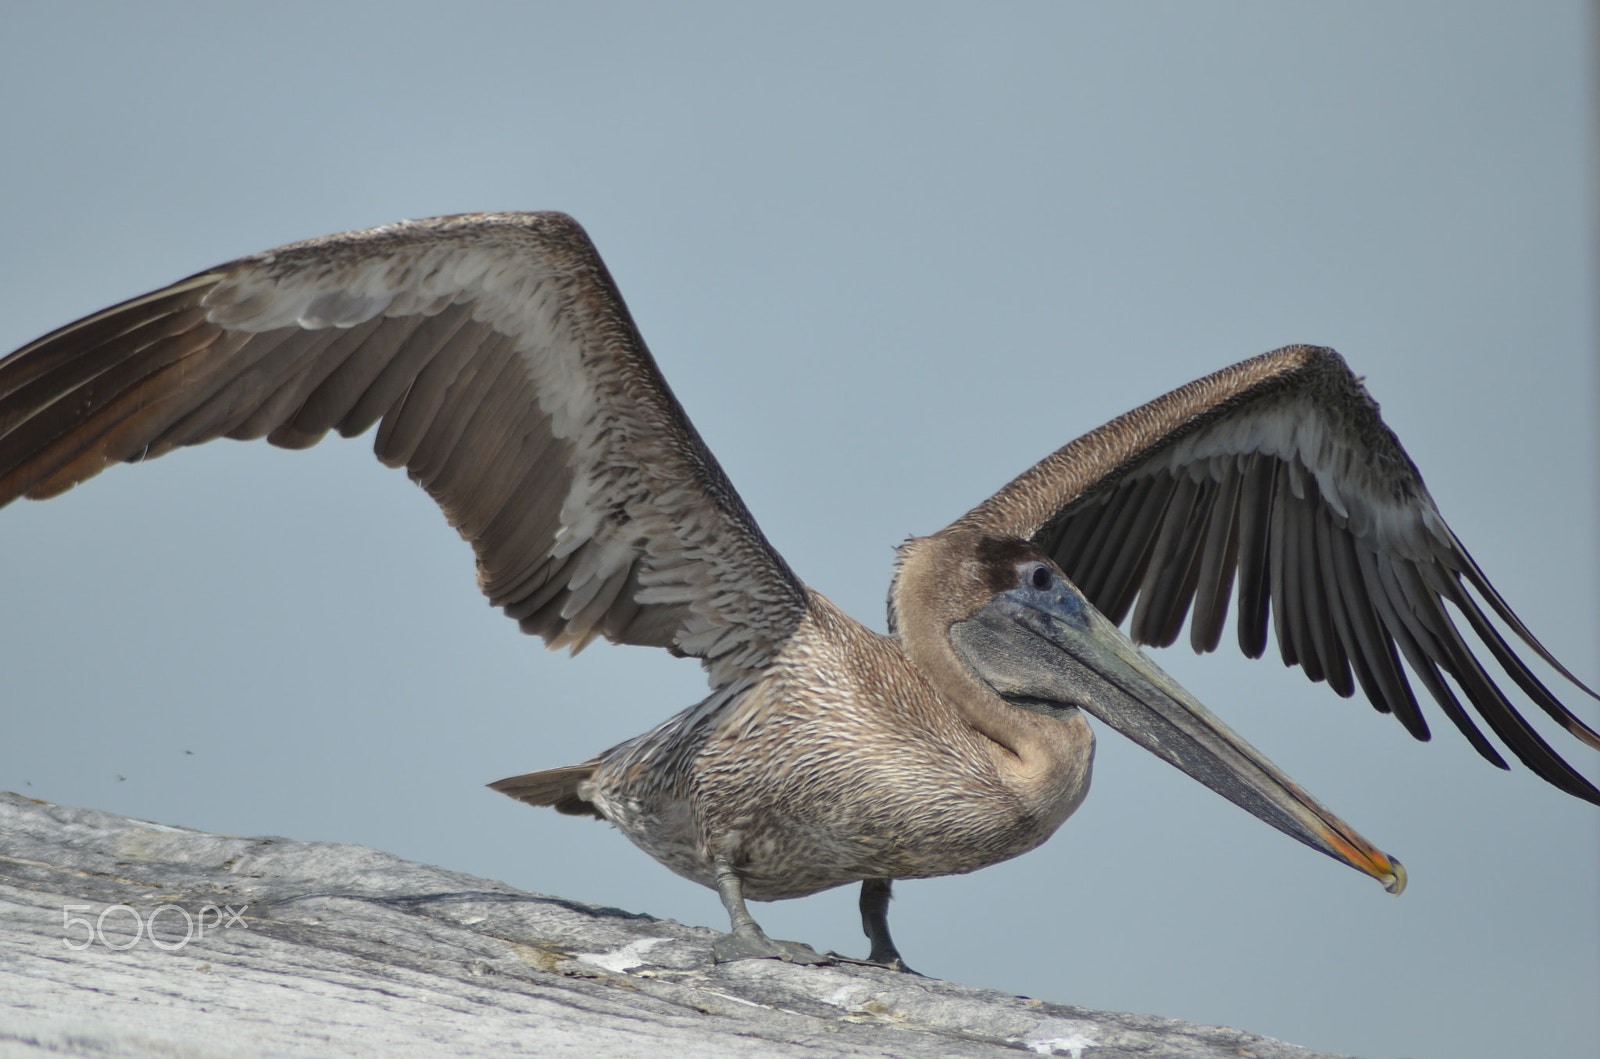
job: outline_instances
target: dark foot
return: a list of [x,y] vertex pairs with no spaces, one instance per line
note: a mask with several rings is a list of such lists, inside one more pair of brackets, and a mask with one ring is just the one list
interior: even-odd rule
[[790,963],[808,965],[822,965],[832,963],[831,955],[825,956],[807,945],[796,942],[775,940],[758,931],[725,934],[717,940],[712,946],[712,958],[714,963],[726,963],[740,960],[770,958],[777,959]]
[[896,952],[884,958],[875,953],[864,959],[852,958],[829,950],[825,955],[833,962],[849,965],[875,967],[906,973],[918,977],[925,977],[908,966]]
[[847,960],[853,964],[881,967],[923,977],[905,964],[891,938],[887,923],[887,911],[891,896],[892,880],[885,878],[869,878],[863,880],[860,901],[863,929],[871,944],[871,950],[866,960]]

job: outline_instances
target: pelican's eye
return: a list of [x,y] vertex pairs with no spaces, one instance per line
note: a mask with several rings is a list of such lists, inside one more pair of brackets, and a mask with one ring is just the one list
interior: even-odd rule
[[1036,589],[1042,591],[1051,587],[1054,579],[1051,570],[1046,566],[1041,564],[1034,567],[1030,578],[1032,586]]

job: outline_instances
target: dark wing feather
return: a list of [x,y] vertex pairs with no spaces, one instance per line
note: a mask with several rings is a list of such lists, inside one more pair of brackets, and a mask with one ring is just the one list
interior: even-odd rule
[[1516,685],[1561,726],[1591,747],[1600,748],[1600,736],[1558,701],[1515,654],[1466,588],[1468,584],[1525,645],[1585,693],[1595,696],[1538,642],[1490,584],[1441,517],[1420,476],[1361,384],[1334,351],[1297,345],[1260,356],[1199,380],[1126,414],[1051,454],[955,524],[1030,539],[1051,555],[1097,607],[1119,623],[1137,598],[1129,633],[1139,642],[1169,645],[1192,610],[1191,643],[1200,652],[1216,648],[1232,586],[1237,581],[1239,644],[1246,655],[1259,658],[1266,646],[1269,617],[1283,660],[1348,697],[1358,684],[1377,709],[1392,713],[1420,740],[1430,734],[1400,661],[1401,657],[1481,755],[1502,768],[1506,765],[1461,706],[1451,682],[1517,757],[1543,778],[1577,796],[1600,804],[1600,792],[1539,737],[1481,665],[1444,605],[1446,601],[1466,618],[1472,633]]
[[805,606],[804,589],[760,531],[667,387],[587,235],[564,214],[545,213],[453,216],[324,237],[223,265],[57,330],[0,361],[0,502],[55,495],[118,461],[140,460],[217,437],[260,438],[291,449],[310,446],[332,429],[351,437],[377,424],[376,454],[424,486],[477,554],[480,586],[492,602],[550,644],[578,648],[598,636],[701,658],[718,688],[760,669],[797,626]]

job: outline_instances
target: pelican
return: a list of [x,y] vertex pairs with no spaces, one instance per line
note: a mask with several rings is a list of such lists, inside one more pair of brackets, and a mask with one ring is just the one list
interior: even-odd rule
[[1600,805],[1600,793],[1529,725],[1475,654],[1484,651],[1524,695],[1579,741],[1600,750],[1600,737],[1540,682],[1488,615],[1581,692],[1595,698],[1519,621],[1452,532],[1361,382],[1333,350],[1295,345],[1249,359],[1160,397],[1051,453],[948,527],[900,545],[888,597],[888,634],[871,631],[802,582],[767,541],[664,381],[597,252],[577,222],[558,212],[439,217],[316,238],[224,264],[64,326],[0,360],[0,502],[58,495],[117,461],[136,462],[222,436],[303,449],[333,430],[350,438],[376,425],[376,455],[424,487],[476,554],[479,588],[526,632],[576,652],[598,637],[699,659],[710,694],[653,729],[577,764],[518,775],[489,785],[526,803],[604,819],[673,872],[717,890],[731,920],[712,957],[817,963],[841,958],[765,935],[746,906],[857,882],[870,963],[906,969],[886,922],[893,880],[971,872],[1044,843],[1081,803],[1090,783],[1094,716],[1280,831],[1400,892],[1405,870],[1298,786],[1161,671],[1135,644],[1171,645],[1187,619],[1196,651],[1216,649],[1237,583],[1239,648],[1259,658],[1272,631],[1283,659],[1347,698],[1360,690],[1420,740],[1430,735],[1406,667],[1484,759],[1508,768],[1451,686],[1525,766],[1566,793]]

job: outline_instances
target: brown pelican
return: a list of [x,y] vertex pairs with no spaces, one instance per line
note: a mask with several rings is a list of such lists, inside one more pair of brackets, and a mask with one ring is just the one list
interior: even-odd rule
[[1226,728],[1133,646],[1173,643],[1186,619],[1197,650],[1216,648],[1237,580],[1239,646],[1259,657],[1270,621],[1283,658],[1348,697],[1356,687],[1419,738],[1428,733],[1401,659],[1483,757],[1506,768],[1445,677],[1514,754],[1548,782],[1594,803],[1600,793],[1534,732],[1476,658],[1445,607],[1452,607],[1520,691],[1580,740],[1600,749],[1600,737],[1547,691],[1500,634],[1477,598],[1533,652],[1592,696],[1523,626],[1444,523],[1416,471],[1358,380],[1332,350],[1294,346],[1245,361],[1144,405],[1048,456],[949,527],[902,544],[889,596],[889,635],[871,632],[803,584],[769,545],[665,384],[591,243],[570,217],[550,213],[455,216],[324,237],[229,263],[69,324],[0,361],[0,501],[53,496],[105,468],[225,435],[305,448],[333,429],[351,437],[377,424],[376,453],[425,487],[477,553],[480,587],[526,631],[576,651],[599,637],[700,659],[712,693],[656,728],[579,764],[515,777],[491,785],[526,802],[607,819],[668,868],[719,891],[732,923],[715,956],[823,960],[808,947],[765,937],[744,902],[799,896],[857,880],[872,962],[902,967],[885,918],[892,880],[970,871],[1022,853],[1047,839],[1086,795],[1093,747],[1086,710],[1278,829],[1400,891],[1404,871]]

